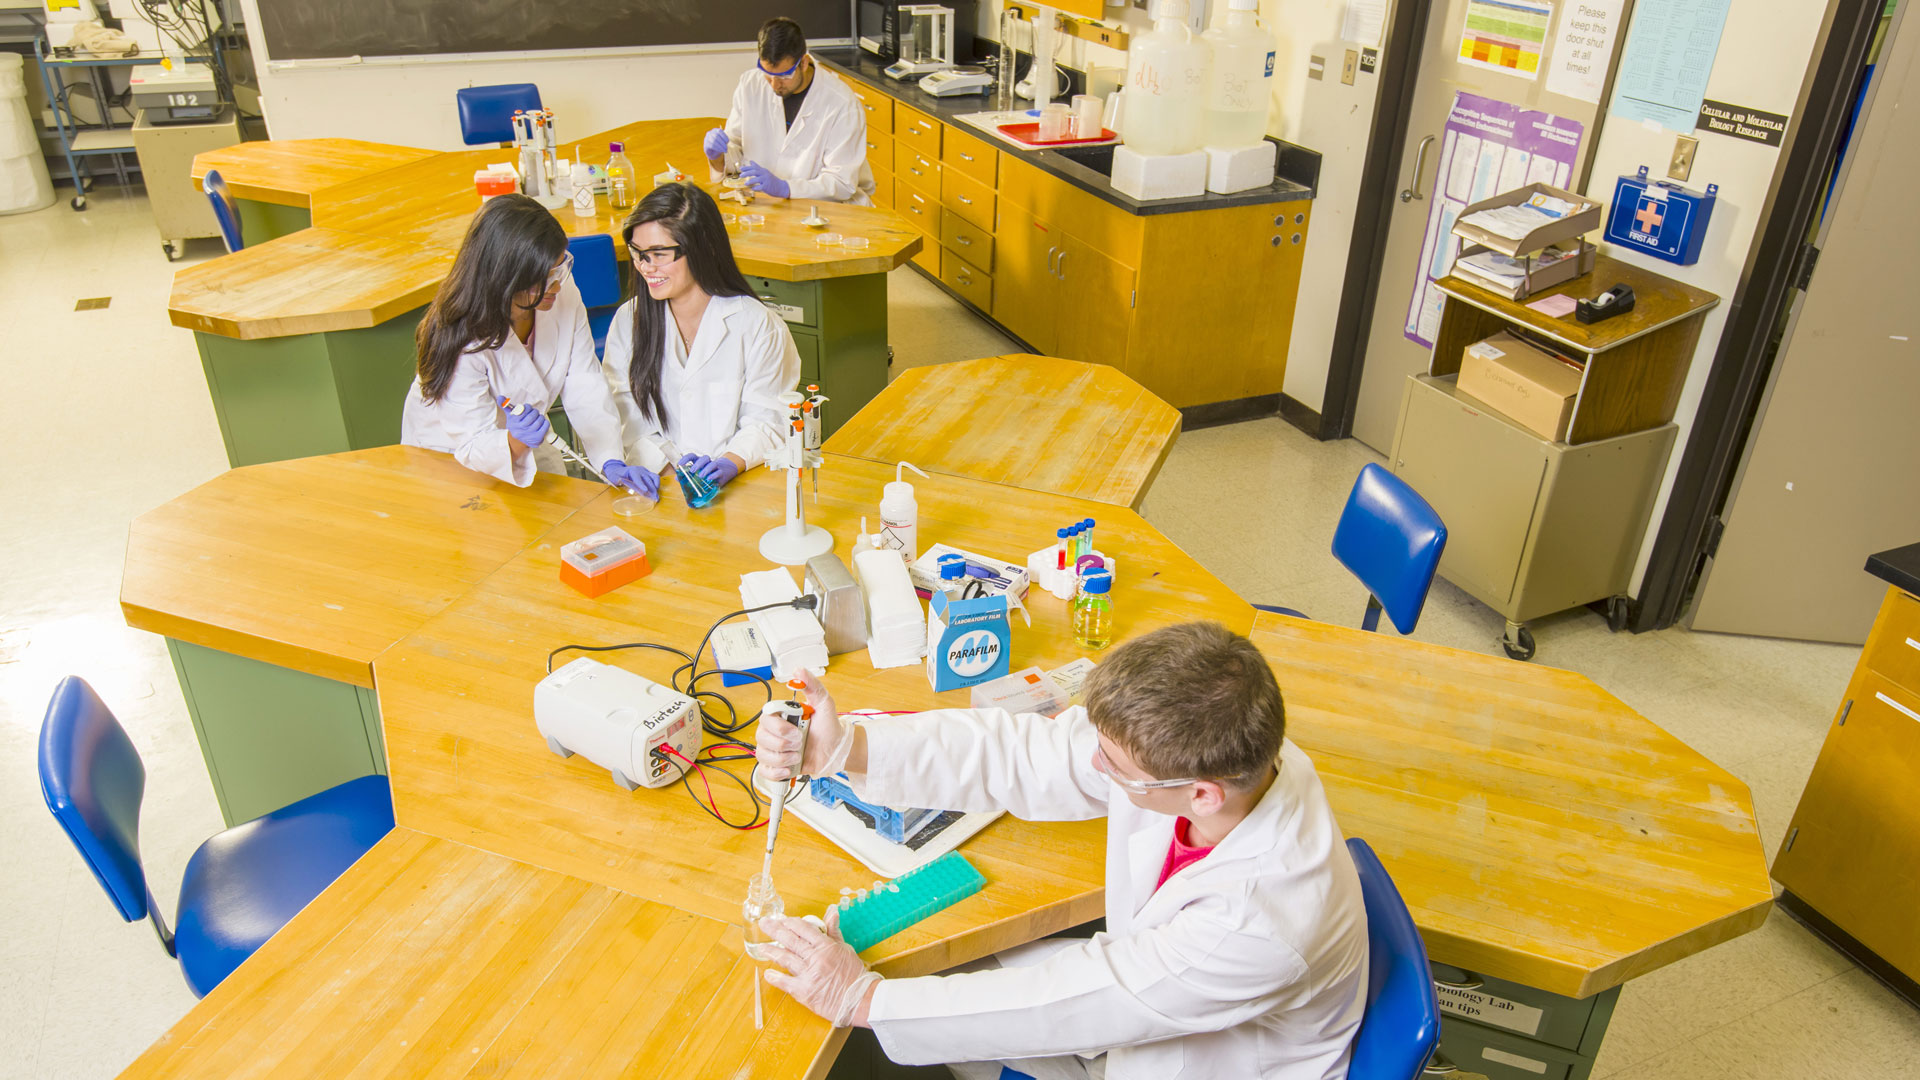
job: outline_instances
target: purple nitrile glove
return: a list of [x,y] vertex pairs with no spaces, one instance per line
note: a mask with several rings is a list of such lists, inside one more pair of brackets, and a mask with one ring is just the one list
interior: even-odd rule
[[708,131],[705,136],[703,145],[707,158],[717,160],[723,158],[729,148],[730,140],[724,129],[716,127]]
[[601,473],[609,483],[634,493],[657,499],[659,490],[659,476],[647,470],[633,467],[618,459],[610,459],[602,466]]
[[511,437],[529,447],[537,447],[545,442],[551,429],[550,421],[541,411],[522,404],[517,404],[509,408],[509,399],[503,396],[498,398],[498,403],[505,412],[506,427]]
[[727,456],[709,457],[705,455],[688,454],[679,463],[680,467],[702,478],[716,487],[723,487],[738,475],[739,470]]
[[789,183],[758,163],[750,161],[742,166],[741,175],[749,188],[773,197],[784,199],[789,198],[791,191]]

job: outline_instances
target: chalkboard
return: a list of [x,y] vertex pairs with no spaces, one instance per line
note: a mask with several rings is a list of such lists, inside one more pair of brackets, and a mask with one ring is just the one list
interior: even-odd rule
[[270,60],[529,51],[750,42],[767,19],[781,14],[798,20],[810,41],[851,37],[848,0],[257,0]]

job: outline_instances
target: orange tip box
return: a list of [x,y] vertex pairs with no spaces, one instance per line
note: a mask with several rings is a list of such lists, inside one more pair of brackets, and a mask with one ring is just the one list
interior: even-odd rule
[[618,527],[610,527],[565,545],[561,549],[561,580],[587,597],[597,597],[649,574],[651,569],[644,544]]

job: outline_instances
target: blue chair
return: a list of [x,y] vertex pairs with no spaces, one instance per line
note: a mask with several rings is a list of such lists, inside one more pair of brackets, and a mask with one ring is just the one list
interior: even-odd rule
[[608,328],[614,313],[623,300],[620,272],[612,237],[604,233],[572,237],[567,242],[574,259],[572,275],[588,311],[588,319],[594,340],[596,355],[603,356]]
[[1353,1045],[1348,1080],[1416,1080],[1436,1049],[1440,1034],[1439,1008],[1424,944],[1403,901],[1377,856],[1364,841],[1353,837],[1346,841],[1359,875],[1367,919],[1370,960],[1365,1011]]
[[84,680],[69,676],[56,687],[40,732],[39,769],[45,801],[125,921],[149,918],[167,952],[179,960],[189,986],[198,997],[208,993],[394,826],[389,784],[383,775],[355,779],[218,834],[199,847],[187,864],[180,892],[176,932],[170,931],[152,896],[139,851],[138,828],[146,772],[137,751],[119,722]]
[[237,203],[218,170],[208,170],[203,179],[203,188],[209,199],[224,242],[229,252],[239,252],[244,246]]
[[[1362,468],[1338,522],[1332,544],[1332,553],[1370,591],[1362,625],[1366,631],[1376,631],[1383,608],[1402,635],[1414,632],[1447,541],[1447,528],[1432,507],[1403,480],[1373,462]],[[1305,618],[1305,614],[1288,608],[1254,605],[1263,610]]]
[[510,143],[514,137],[511,117],[517,111],[531,111],[543,108],[536,84],[521,83],[462,88],[456,91],[456,101],[463,140],[467,146]]

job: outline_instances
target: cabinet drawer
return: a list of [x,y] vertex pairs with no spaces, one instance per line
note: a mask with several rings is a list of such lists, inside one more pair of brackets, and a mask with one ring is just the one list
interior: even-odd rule
[[1471,1021],[1477,1026],[1495,1028],[1521,1037],[1572,1050],[1580,1047],[1596,1004],[1604,994],[1582,999],[1569,998],[1439,963],[1430,964],[1441,1014]]
[[1440,1044],[1430,1069],[1440,1070],[1450,1065],[1458,1070],[1457,1075],[1483,1076],[1491,1080],[1566,1080],[1576,1064],[1589,1065],[1577,1055],[1449,1017],[1443,1017]]
[[1920,601],[1897,589],[1890,589],[1863,657],[1864,666],[1906,689],[1920,696]]
[[[1078,188],[1008,154],[1001,161],[997,191],[1000,202],[1020,207],[1036,218],[1050,223],[1125,266],[1137,269],[1141,267],[1145,220]],[[1174,219],[1184,215],[1166,215]]]
[[983,312],[991,310],[992,282],[991,275],[972,265],[949,249],[942,248],[940,279],[963,298]]
[[748,276],[746,280],[755,293],[790,325],[818,327],[818,303],[819,289],[817,284],[809,282],[790,282],[764,277]]
[[870,128],[865,137],[868,162],[873,169],[892,171],[896,168],[895,153],[895,141],[891,136],[884,133],[876,133]]
[[993,268],[994,238],[992,233],[965,219],[949,207],[944,209],[941,218],[940,243],[974,266],[990,272]]
[[876,206],[891,208],[895,207],[895,180],[892,173],[875,168],[873,172],[875,187],[872,197]]
[[942,203],[955,213],[981,229],[991,232],[996,224],[996,197],[993,191],[975,179],[962,173],[950,166],[943,166],[940,181]]
[[911,144],[921,153],[931,160],[938,161],[941,155],[943,123],[928,115],[903,104],[896,104],[894,134],[903,144]]
[[998,151],[991,145],[949,124],[944,131],[941,159],[950,172],[962,173],[991,189],[997,184]]
[[936,159],[922,153],[905,139],[895,141],[894,171],[897,177],[937,197],[940,191],[940,169]]
[[896,178],[895,195],[895,209],[917,228],[929,237],[928,249],[932,249],[940,234],[940,209],[938,201],[903,178]]
[[844,82],[860,100],[866,115],[866,126],[869,133],[891,134],[894,130],[894,99],[876,90],[871,89],[850,78],[843,78]]

